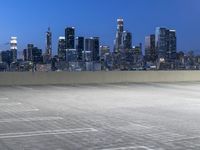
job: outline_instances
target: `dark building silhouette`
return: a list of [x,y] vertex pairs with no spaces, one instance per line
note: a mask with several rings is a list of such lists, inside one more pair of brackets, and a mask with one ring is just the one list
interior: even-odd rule
[[83,50],[84,52],[84,47],[85,43],[84,45],[85,40],[84,42],[84,37],[76,37],[76,43],[75,41],[76,45],[77,55],[78,58],[77,59],[78,61],[82,61],[83,60],[82,55]]
[[75,28],[73,27],[69,27],[65,29],[65,35],[66,45],[66,49],[74,49],[75,47]]
[[158,27],[159,28],[156,28],[155,40],[156,48],[156,52],[159,59],[171,60],[176,58],[176,53],[177,49],[176,44],[177,40],[176,42],[176,31],[174,30],[170,30],[166,28],[162,28]]
[[27,47],[28,59],[26,60],[31,61],[33,61],[33,57],[32,53],[34,46],[33,44],[28,44]]
[[177,44],[176,31],[174,30],[169,30],[169,47],[167,53],[167,58],[171,60],[172,60],[176,59],[177,49]]
[[46,33],[46,50],[45,54],[51,58],[52,56],[52,31],[51,33],[50,28],[48,28],[48,31]]
[[92,53],[92,61],[98,62],[100,59],[100,49],[99,51],[100,47],[99,37],[92,37],[85,40],[85,50],[87,51],[91,51]]
[[1,61],[8,64],[9,66],[13,61],[13,56],[12,51],[8,50],[6,51],[2,51],[1,54]]
[[156,60],[156,54],[155,39],[155,35],[153,34],[149,36],[146,36],[145,39],[145,60],[148,62],[155,62]]
[[59,59],[64,60],[66,60],[66,42],[65,37],[59,37],[58,46],[58,55]]
[[114,48],[114,52],[119,52],[120,50],[120,48],[122,44],[122,37],[124,29],[124,20],[122,19],[117,19],[117,28],[116,37],[114,43],[115,43]]
[[33,44],[28,44],[27,47],[28,48],[23,51],[24,56],[24,60],[27,61],[31,61],[36,64],[38,63],[42,63],[43,61],[42,54],[42,50],[37,48],[36,46],[35,48]]
[[37,47],[34,47],[32,51],[33,63],[38,64],[38,63],[42,63],[43,62],[42,53],[42,49],[38,49]]
[[124,31],[122,35],[122,40],[121,45],[122,43],[121,48],[124,50],[131,50],[132,46],[132,33],[128,32],[129,31]]
[[10,50],[12,53],[12,62],[17,62],[17,37],[11,37],[10,44]]

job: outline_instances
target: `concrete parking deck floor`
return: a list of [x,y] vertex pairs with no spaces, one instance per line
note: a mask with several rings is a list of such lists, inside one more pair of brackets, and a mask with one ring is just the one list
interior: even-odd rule
[[200,150],[200,83],[173,83],[169,84],[155,83],[151,84],[121,84],[66,86],[24,86],[0,87],[0,150],[190,150]]

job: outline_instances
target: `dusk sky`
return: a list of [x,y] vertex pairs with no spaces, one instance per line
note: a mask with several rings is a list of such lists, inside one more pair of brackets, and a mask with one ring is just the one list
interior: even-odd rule
[[9,45],[5,46],[4,43],[8,42],[11,36],[17,36],[18,40],[19,50],[23,50],[28,43],[33,43],[38,47],[44,49],[45,45],[45,32],[50,25],[53,35],[53,49],[54,53],[57,52],[57,42],[59,36],[63,36],[65,27],[70,26],[76,27],[76,36],[99,36],[101,39],[101,44],[113,47],[113,41],[115,37],[116,27],[116,19],[120,17],[124,18],[125,25],[125,29],[133,33],[133,44],[136,45],[141,42],[144,43],[144,37],[155,32],[155,27],[159,26],[166,27],[177,30],[178,44],[178,50],[182,50],[186,51],[191,50],[200,50],[200,0],[1,0],[0,9],[0,50],[9,49]]

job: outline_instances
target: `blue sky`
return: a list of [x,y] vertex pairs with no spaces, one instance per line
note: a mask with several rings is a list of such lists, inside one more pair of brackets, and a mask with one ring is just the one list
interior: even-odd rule
[[54,52],[57,52],[57,45],[58,37],[64,35],[64,28],[68,26],[76,26],[76,35],[91,36],[97,36],[101,37],[101,43],[112,47],[116,29],[116,19],[123,16],[125,23],[125,28],[133,33],[133,40],[134,46],[140,42],[144,43],[144,36],[155,32],[155,27],[162,26],[178,30],[177,31],[178,41],[178,49],[186,51],[189,50],[200,50],[200,4],[200,0],[1,0],[0,9],[0,50],[5,49],[9,47],[2,44],[8,42],[11,36],[17,36],[20,50],[24,49],[28,43],[33,43],[40,48],[44,49],[45,45],[45,32],[50,25],[53,33],[53,44]]

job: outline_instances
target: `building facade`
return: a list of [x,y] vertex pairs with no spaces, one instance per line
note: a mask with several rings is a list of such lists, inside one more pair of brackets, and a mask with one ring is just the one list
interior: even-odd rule
[[46,33],[46,50],[45,54],[51,58],[52,56],[52,31],[51,33],[50,28],[48,28],[48,31]]
[[67,27],[65,30],[65,35],[66,45],[66,49],[74,49],[75,47],[75,28],[73,27]]
[[65,37],[59,37],[58,46],[58,55],[59,59],[64,60],[62,61],[66,60],[66,42]]
[[152,35],[146,36],[145,39],[145,58],[146,62],[155,62],[156,60],[156,53],[155,40],[155,36],[153,33]]
[[120,48],[122,44],[122,39],[124,28],[124,20],[122,19],[117,19],[117,29],[116,36],[114,42],[114,52],[117,52],[115,53],[120,52]]
[[87,51],[91,51],[92,55],[92,61],[95,62],[99,62],[100,60],[100,42],[99,37],[89,37],[91,38],[87,38],[85,41],[85,50]]
[[76,44],[77,56],[78,57],[77,60],[79,61],[83,61],[82,52],[83,54],[85,42],[84,37],[76,37],[75,46]]
[[127,31],[123,31],[122,37],[121,48],[122,49],[125,51],[127,51],[131,50],[132,46],[132,33]]
[[156,52],[159,60],[160,59],[165,59],[166,61],[168,60],[172,60],[176,58],[177,47],[176,44],[177,40],[176,42],[176,31],[174,30],[170,30],[166,28],[162,28],[158,27],[156,29],[155,40],[156,48]]
[[10,44],[10,49],[12,53],[12,62],[16,62],[17,60],[17,37],[11,37]]

